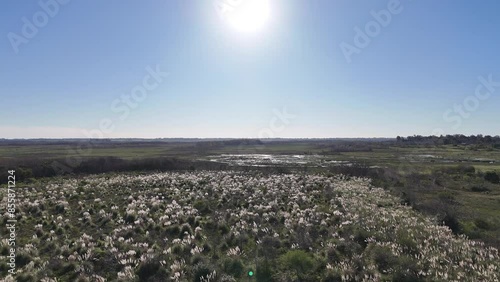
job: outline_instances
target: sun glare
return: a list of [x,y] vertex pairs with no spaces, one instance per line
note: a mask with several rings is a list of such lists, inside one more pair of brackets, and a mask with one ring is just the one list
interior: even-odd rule
[[247,0],[245,1],[237,1],[241,3],[231,9],[225,16],[227,21],[231,27],[240,32],[255,32],[260,30],[264,27],[268,20],[270,16],[270,9],[269,0]]

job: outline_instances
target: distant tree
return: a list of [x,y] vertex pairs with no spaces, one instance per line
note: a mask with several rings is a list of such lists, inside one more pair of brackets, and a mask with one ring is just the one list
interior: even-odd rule
[[405,138],[399,136],[396,138],[398,142],[404,142],[417,145],[420,144],[425,144],[432,145],[430,144],[439,145],[443,144],[446,145],[459,145],[461,144],[466,145],[489,144],[495,145],[500,144],[500,137],[498,136],[493,137],[489,135],[484,136],[480,134],[478,135],[474,135],[466,136],[462,134],[454,134],[456,135],[436,136],[425,136],[417,135],[409,136]]

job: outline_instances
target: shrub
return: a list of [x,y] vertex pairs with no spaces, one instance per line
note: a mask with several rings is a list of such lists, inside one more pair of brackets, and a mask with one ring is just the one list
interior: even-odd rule
[[444,225],[449,227],[451,231],[455,234],[458,234],[461,230],[461,226],[459,220],[458,220],[456,215],[451,213],[447,213],[443,219],[443,221]]
[[328,261],[335,262],[339,262],[341,259],[341,254],[336,250],[337,249],[332,248],[328,249],[326,254]]
[[57,270],[57,274],[61,276],[66,275],[66,274],[75,272],[76,266],[74,263],[65,263]]
[[194,265],[204,262],[204,256],[203,256],[199,254],[195,255],[191,258],[191,265]]
[[344,240],[337,243],[337,250],[339,254],[345,257],[350,257],[358,253],[362,252],[363,248],[362,246],[357,243],[353,241]]
[[19,180],[24,181],[28,180],[28,179],[33,177],[33,173],[31,168],[27,168],[19,167],[16,171],[16,176]]
[[373,258],[376,264],[379,271],[383,273],[386,273],[391,269],[397,264],[397,259],[393,254],[391,250],[387,247],[375,246],[372,251],[373,251]]
[[475,170],[474,166],[468,165],[460,165],[456,167],[458,168],[457,169],[458,173],[470,175],[474,175],[475,174]]
[[476,239],[480,238],[481,234],[480,230],[475,224],[473,221],[465,221],[461,223],[461,232],[466,235],[467,235],[468,238],[472,239]]
[[478,218],[474,220],[474,224],[479,228],[485,230],[489,230],[491,227],[489,223],[485,220],[480,218]]
[[221,235],[224,235],[229,233],[230,229],[230,228],[227,224],[223,223],[219,223],[218,226],[219,231]]
[[363,249],[367,246],[367,244],[366,240],[371,236],[370,232],[367,231],[361,228],[359,228],[355,230],[354,241],[361,245]]
[[410,235],[407,231],[400,230],[397,235],[397,242],[402,246],[405,253],[410,253],[408,254],[414,255],[418,253],[418,246],[414,239]]
[[449,204],[455,204],[456,202],[456,200],[454,194],[448,191],[443,191],[438,194],[439,199],[443,202]]
[[328,273],[324,279],[321,281],[326,282],[341,282],[342,280],[342,276],[338,273]]
[[166,233],[170,236],[176,236],[180,235],[180,231],[181,231],[180,227],[176,224],[174,225],[172,225],[166,228]]
[[234,277],[239,278],[241,277],[244,271],[244,267],[243,263],[239,260],[235,259],[226,259],[224,263],[224,271],[228,274]]
[[294,272],[297,277],[301,280],[309,274],[313,270],[315,266],[315,262],[313,257],[308,253],[304,251],[300,250],[293,250],[288,252],[281,256],[279,260],[281,264],[285,271],[289,271]]
[[56,214],[60,214],[65,212],[65,206],[62,204],[57,204],[55,207],[55,212]]
[[259,254],[263,256],[268,259],[273,259],[277,257],[279,250],[281,246],[281,241],[277,238],[275,238],[270,236],[266,236],[260,241],[262,241],[261,246],[262,246],[259,250]]
[[193,272],[194,282],[199,282],[203,281],[202,278],[207,278],[207,276],[211,275],[215,269],[214,268],[212,265],[207,264],[203,263],[198,263],[200,264],[195,265],[193,269]]
[[205,216],[205,215],[209,215],[212,211],[210,208],[210,204],[208,201],[204,200],[197,200],[194,204],[193,206],[198,210],[200,215]]
[[192,235],[193,232],[189,224],[183,224],[181,227],[181,228],[179,236],[182,238],[185,234],[186,233],[190,235]]
[[275,281],[273,277],[273,269],[270,262],[268,260],[264,260],[264,261],[259,262],[256,267],[255,277],[257,282],[270,282]]
[[1,263],[0,264],[0,273],[8,273],[8,269],[10,269],[10,268],[7,263],[8,262],[3,262]]
[[471,191],[474,192],[480,192],[480,193],[484,192],[488,192],[492,191],[488,188],[483,186],[473,186],[472,188],[471,186]]
[[474,166],[468,165],[458,165],[456,166],[444,168],[440,171],[442,171],[449,174],[462,175],[470,175],[470,176],[474,175],[475,171],[475,170]]
[[28,254],[24,253],[21,253],[16,256],[16,266],[20,268],[26,265],[32,260],[30,256]]
[[397,262],[398,264],[392,278],[392,281],[403,282],[409,282],[428,281],[418,275],[419,269],[418,265],[416,261],[407,256],[403,256],[398,258]]
[[489,182],[494,184],[498,184],[500,183],[500,179],[499,175],[495,172],[486,172],[484,176],[484,179]]
[[156,274],[160,268],[160,263],[157,261],[151,260],[149,260],[144,262],[138,267],[137,274],[141,282],[142,281],[147,281],[148,279]]
[[16,275],[16,281],[21,282],[32,282],[36,281],[36,280],[31,274],[27,273],[21,273]]
[[172,248],[172,251],[174,254],[181,255],[184,250],[183,246],[181,245],[176,244],[176,246],[175,244]]
[[124,218],[125,222],[128,224],[133,223],[136,219],[135,215],[131,214],[126,214]]

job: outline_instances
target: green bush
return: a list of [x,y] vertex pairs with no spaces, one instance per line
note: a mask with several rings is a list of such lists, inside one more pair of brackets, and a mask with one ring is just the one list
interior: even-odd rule
[[27,168],[19,167],[16,171],[16,175],[17,179],[19,182],[22,181],[27,182],[25,181],[33,177],[33,173],[31,168]]
[[21,273],[16,275],[16,281],[21,282],[33,282],[37,281],[31,274],[27,273]]
[[279,261],[285,272],[291,272],[295,274],[299,280],[302,280],[310,274],[314,270],[315,266],[315,261],[312,255],[302,250],[293,250],[286,253],[279,258]]
[[484,176],[484,179],[489,182],[494,184],[498,184],[500,183],[500,179],[499,175],[495,172],[486,172]]
[[443,221],[444,225],[449,227],[451,231],[455,234],[456,234],[460,233],[462,229],[461,226],[461,225],[457,217],[454,213],[448,213],[444,216]]
[[136,220],[136,216],[132,214],[126,214],[124,217],[124,221],[128,224],[132,223]]
[[341,254],[335,249],[333,248],[331,248],[327,250],[326,254],[328,261],[333,262],[340,262],[341,258]]
[[412,238],[408,232],[404,230],[400,230],[397,235],[397,240],[396,238],[397,243],[401,245],[406,254],[407,253],[413,255],[417,254],[419,250],[418,251],[418,246],[416,241]]
[[381,273],[387,273],[397,265],[397,258],[388,247],[374,246],[372,251],[373,253],[373,259],[378,269]]
[[367,231],[361,228],[357,228],[354,233],[354,241],[358,243],[363,249],[367,246],[367,242],[366,240],[371,236],[370,232]]
[[229,233],[230,232],[230,228],[227,224],[223,223],[219,223],[218,226],[219,231],[221,235],[224,235]]
[[268,259],[275,259],[277,256],[281,247],[281,241],[277,238],[276,238],[269,236],[264,236],[266,237],[262,238],[261,248],[259,248],[259,255],[260,255]]
[[148,279],[156,274],[160,268],[160,263],[157,261],[151,260],[147,260],[149,261],[145,261],[138,267],[137,272],[137,274],[141,282],[142,281],[148,281]]
[[32,260],[29,254],[23,253],[19,253],[16,257],[16,266],[20,268],[26,265]]
[[228,274],[236,278],[239,278],[243,275],[244,271],[244,267],[243,263],[239,260],[235,259],[229,259],[231,258],[224,260],[224,271]]
[[184,237],[185,233],[190,234],[188,235],[192,235],[193,233],[193,232],[189,224],[184,224],[181,226],[180,235],[179,233],[180,238]]
[[480,193],[484,192],[488,192],[492,191],[488,188],[483,186],[473,186],[472,188],[471,186],[471,191],[474,192],[480,192]]
[[259,262],[256,267],[255,277],[257,282],[272,282],[276,280],[273,277],[274,271],[273,273],[273,268],[269,260],[265,260],[260,262]]
[[166,233],[170,236],[179,236],[181,231],[180,227],[176,224],[174,225],[172,225],[166,228]]
[[418,275],[419,270],[420,270],[416,261],[407,256],[402,256],[397,259],[397,266],[393,275],[392,281],[397,282],[412,282],[427,281]]
[[456,203],[456,199],[454,194],[452,192],[448,191],[443,191],[439,193],[438,196],[441,201],[448,204],[454,204]]
[[205,278],[212,273],[215,269],[212,265],[204,263],[200,263],[196,265],[195,265],[193,269],[193,277],[194,277],[193,281],[196,282],[201,282],[202,277]]
[[213,211],[210,209],[210,205],[209,201],[203,200],[197,200],[193,205],[199,212],[199,214],[203,216],[208,215]]
[[478,218],[474,220],[474,224],[479,228],[485,230],[489,230],[491,227],[489,223],[485,220],[480,218]]
[[61,267],[57,270],[57,274],[60,276],[63,276],[67,274],[75,272],[76,266],[74,263],[68,262],[70,263],[65,263],[61,265]]
[[329,273],[328,273],[324,279],[321,281],[326,282],[342,282],[342,278],[340,274],[335,272],[336,273],[333,272]]

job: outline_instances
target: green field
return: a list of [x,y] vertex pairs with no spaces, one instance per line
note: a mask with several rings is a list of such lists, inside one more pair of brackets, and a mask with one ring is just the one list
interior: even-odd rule
[[[5,281],[273,281],[280,282],[359,281],[497,281],[500,276],[500,262],[498,250],[456,235],[432,219],[400,203],[400,199],[381,188],[373,187],[368,179],[341,176],[294,173],[279,174],[250,171],[190,171],[153,173],[113,173],[75,177],[55,177],[42,180],[23,189],[21,184],[16,189],[16,276],[7,276],[10,269],[5,259],[0,261],[0,277],[7,277]],[[5,239],[0,244],[0,259],[12,252]],[[5,188],[0,191],[1,204],[6,204]]]
[[402,147],[391,145],[387,145],[382,142],[363,144],[371,149],[367,151],[331,151],[321,142],[297,142],[271,142],[260,145],[222,145],[204,146],[194,142],[179,143],[157,142],[159,143],[125,142],[90,145],[86,143],[35,145],[0,145],[0,161],[9,161],[14,163],[26,159],[37,159],[46,160],[70,157],[90,158],[103,157],[114,157],[126,159],[164,157],[176,157],[186,159],[192,159],[209,155],[226,154],[305,154],[309,155],[316,154],[327,156],[332,160],[347,161],[372,165],[394,167],[410,165],[419,169],[428,169],[451,166],[458,164],[472,165],[479,170],[492,170],[500,169],[500,149],[472,149],[467,146],[456,146],[448,145],[427,147],[423,146],[414,146]]
[[[73,142],[26,142],[18,144],[0,144],[0,169],[5,170],[14,168],[19,170],[19,180],[27,182],[36,182],[39,177],[60,175],[58,171],[53,169],[55,162],[65,167],[65,172],[81,174],[122,171],[147,170],[159,171],[172,170],[269,170],[285,173],[297,172],[304,173],[334,174],[338,173],[371,178],[374,184],[384,188],[419,210],[455,226],[455,232],[464,234],[494,246],[500,247],[500,185],[484,180],[485,172],[500,172],[500,149],[486,146],[460,145],[403,145],[388,141],[359,141],[290,140],[286,141],[233,143],[221,141],[192,141],[180,142],[150,141]],[[233,155],[240,161],[255,156],[268,159],[262,163],[239,163],[219,159],[225,155]]]

